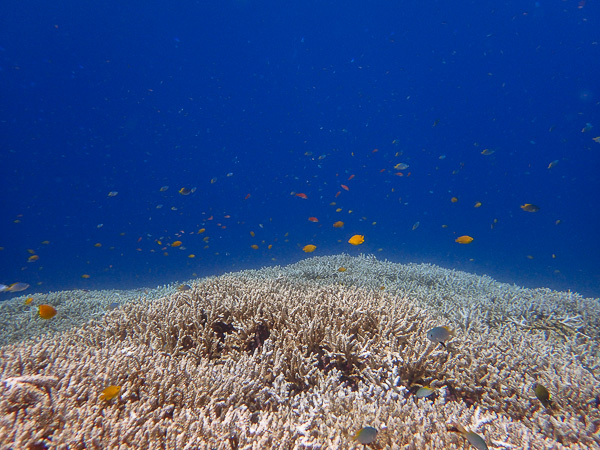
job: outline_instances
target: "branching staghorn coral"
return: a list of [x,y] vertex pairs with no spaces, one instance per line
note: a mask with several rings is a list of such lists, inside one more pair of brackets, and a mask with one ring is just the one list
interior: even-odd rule
[[[9,381],[0,384],[0,440],[6,447],[187,448],[358,448],[351,435],[366,424],[378,428],[376,448],[449,449],[465,448],[465,438],[448,430],[453,422],[480,434],[491,448],[588,448],[600,445],[597,387],[600,362],[598,346],[582,332],[591,330],[598,315],[591,301],[569,294],[520,289],[480,277],[425,265],[401,266],[367,257],[312,258],[289,267],[242,272],[188,283],[194,288],[183,293],[171,290],[161,299],[141,297],[81,327],[0,348],[0,379]],[[529,327],[531,319],[540,313],[578,331],[555,340],[553,331]],[[457,330],[446,349],[427,340],[426,331],[443,324]],[[549,412],[536,398],[530,385],[540,382],[550,390],[558,409]],[[109,385],[121,385],[121,395],[108,402],[98,396]],[[415,398],[415,386],[428,384],[437,390],[430,398]],[[309,281],[305,273],[318,275]],[[336,272],[342,264],[348,271]]]

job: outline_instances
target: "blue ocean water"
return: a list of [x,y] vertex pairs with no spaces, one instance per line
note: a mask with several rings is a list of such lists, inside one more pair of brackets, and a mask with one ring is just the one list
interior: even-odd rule
[[[0,228],[0,283],[27,282],[31,292],[68,289],[132,288],[267,265],[286,264],[314,255],[367,253],[398,262],[426,262],[481,274],[519,285],[577,291],[587,296],[600,297],[600,176],[600,112],[600,8],[591,1],[443,2],[222,1],[218,2],[44,2],[27,0],[0,4],[0,184],[2,203]],[[365,235],[365,243],[354,247],[346,241],[355,234]],[[538,212],[524,212],[519,206],[529,203],[539,206]],[[461,235],[473,236],[472,244],[454,242]],[[301,251],[307,243],[318,246],[312,254]],[[188,196],[178,193],[183,188],[197,189]],[[343,220],[343,229],[331,226]]]

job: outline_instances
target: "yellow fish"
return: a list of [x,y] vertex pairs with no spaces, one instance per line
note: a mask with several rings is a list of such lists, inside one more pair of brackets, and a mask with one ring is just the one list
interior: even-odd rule
[[474,204],[474,208],[478,208],[482,206],[482,203],[481,202],[477,202]]
[[338,272],[345,272],[347,269],[344,267],[340,267],[339,269],[338,267]]
[[354,235],[348,240],[348,244],[349,243],[356,246],[357,245],[364,243],[364,235]]
[[492,155],[495,151],[490,149],[486,149],[488,148],[484,149],[481,153],[483,155],[487,156]]
[[251,248],[256,250],[257,248],[258,250],[259,246],[255,244],[253,244],[252,243]]
[[340,221],[336,221],[335,223],[334,221],[333,227],[336,228],[342,228],[344,226],[344,222]]
[[317,248],[316,245],[310,244],[303,247],[302,250],[307,253],[311,253],[312,252]]
[[178,247],[182,245],[182,242],[180,241],[175,241],[170,245],[173,247]]
[[465,236],[461,236],[456,239],[455,238],[455,242],[462,244],[468,244],[472,242],[473,242],[474,238],[470,237],[471,236],[463,235]]
[[100,396],[100,400],[109,401],[118,396],[119,393],[121,389],[121,386],[120,386],[113,385],[109,386],[103,390]]

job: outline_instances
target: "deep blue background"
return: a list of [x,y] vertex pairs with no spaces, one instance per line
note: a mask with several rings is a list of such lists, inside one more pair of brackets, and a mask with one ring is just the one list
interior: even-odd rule
[[[505,2],[326,2],[226,1],[218,2],[45,2],[24,0],[0,5],[0,184],[2,203],[0,226],[0,283],[27,282],[36,291],[76,288],[128,288],[272,264],[286,264],[308,256],[300,249],[309,242],[318,245],[313,255],[366,252],[398,262],[430,262],[528,286],[575,290],[587,296],[600,296],[599,194],[600,144],[592,140],[600,134],[600,8],[575,1]],[[346,242],[354,234],[364,234],[367,242],[355,248]],[[526,202],[541,206],[538,213],[526,213],[518,207]],[[453,242],[460,234],[475,237],[471,245]],[[186,197],[177,192],[184,186],[198,191]],[[411,165],[396,177],[395,163]],[[346,222],[343,230],[331,227],[337,219]],[[182,248],[165,247],[179,238]],[[29,263],[30,249],[40,258]],[[490,156],[480,154],[486,148],[496,151]],[[308,196],[307,201],[292,194],[301,192]]]

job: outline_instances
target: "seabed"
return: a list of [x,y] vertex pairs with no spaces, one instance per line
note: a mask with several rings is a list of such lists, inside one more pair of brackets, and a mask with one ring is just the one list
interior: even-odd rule
[[[337,449],[364,448],[352,438],[361,427],[374,427],[378,432],[369,449],[463,449],[471,446],[456,429],[457,425],[484,438],[488,448],[527,449],[591,448],[600,446],[599,369],[600,301],[569,292],[523,288],[480,276],[424,264],[401,265],[366,256],[337,255],[310,258],[293,265],[244,271],[144,290],[122,291],[67,291],[33,295],[33,303],[25,305],[23,296],[0,303],[0,448],[280,449]],[[444,346],[427,340],[427,332],[437,326],[448,326],[455,334]],[[552,406],[541,404],[531,387],[538,382],[550,391]],[[35,315],[39,304],[52,304],[59,314],[45,321]],[[120,386],[119,395],[110,400],[99,398],[107,386]],[[423,385],[436,391],[423,399],[414,394]],[[188,290],[177,290],[182,283],[192,287]]]

